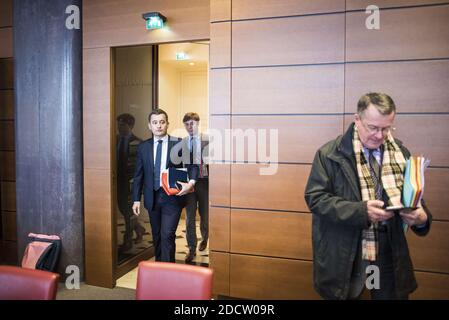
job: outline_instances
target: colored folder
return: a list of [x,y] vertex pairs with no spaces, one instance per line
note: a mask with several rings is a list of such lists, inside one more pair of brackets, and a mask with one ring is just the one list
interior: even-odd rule
[[416,157],[412,155],[407,161],[404,176],[404,181],[402,197],[402,202],[405,208],[415,208],[420,206],[420,202],[422,198],[424,192],[424,188],[425,182],[424,175],[425,169],[430,165],[430,160],[420,156]]

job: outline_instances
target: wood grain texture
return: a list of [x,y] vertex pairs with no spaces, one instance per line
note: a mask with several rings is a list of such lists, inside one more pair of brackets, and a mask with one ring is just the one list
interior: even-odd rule
[[16,213],[14,212],[8,212],[2,211],[1,218],[2,218],[3,238],[2,240],[11,241],[17,241],[17,232]]
[[370,5],[374,4],[380,8],[388,8],[395,7],[412,6],[427,5],[436,4],[447,3],[447,0],[386,0],[378,1],[374,2],[370,0],[346,0],[346,9],[349,10],[366,9]]
[[11,28],[0,28],[0,44],[1,42],[0,51],[0,58],[6,58],[13,57],[13,29]]
[[428,299],[437,300],[449,300],[449,274],[440,274],[424,272],[415,272],[416,280],[417,278],[418,288],[415,292],[410,295],[410,299],[415,300],[419,300],[423,299],[428,300]]
[[[334,115],[308,116],[254,116],[232,117],[232,123],[233,133],[236,137],[232,140],[234,153],[233,159],[239,161],[256,161],[266,162],[270,160],[276,162],[303,163],[312,163],[316,151],[325,143],[335,138],[343,132],[343,116]],[[246,138],[242,135],[246,132]],[[242,134],[239,134],[239,129]]]
[[210,34],[211,38],[210,43],[210,68],[225,67],[231,67],[231,22],[223,22],[221,23],[215,23],[210,25]]
[[287,259],[280,259],[274,258],[231,254],[230,265],[230,294],[232,297],[256,299],[296,299],[300,300],[307,299],[319,299],[318,294],[313,290],[312,273],[312,263],[308,261],[303,261]]
[[229,253],[218,252],[214,251],[210,251],[210,268],[212,268],[214,272],[213,279],[213,295],[219,295],[230,296],[230,280],[229,282],[230,274],[230,257]]
[[357,103],[361,95],[370,92],[384,92],[390,95],[394,100],[399,112],[449,112],[449,91],[444,84],[449,78],[449,60],[443,60],[439,61],[416,61],[400,62],[368,63],[346,64],[345,99],[345,112],[356,112]]
[[449,195],[449,187],[448,183],[449,179],[449,168],[428,168],[425,174],[425,191],[424,198],[427,204],[433,215],[433,219],[449,221],[449,198],[441,195]]
[[[233,164],[231,168],[231,206],[239,208],[254,208],[270,210],[285,210],[309,212],[303,196],[308,177],[310,173],[311,165],[293,165],[279,164],[275,175],[260,175],[260,169],[267,168],[267,165],[259,164]],[[277,169],[273,163],[271,169]],[[295,192],[287,192],[290,190],[295,190]]]
[[449,114],[431,115],[433,114],[411,115],[402,115],[400,114],[396,116],[395,122],[396,128],[395,136],[403,142],[413,155],[424,155],[431,159],[431,166],[449,166],[449,139],[446,138],[449,136]]
[[449,261],[448,257],[449,253],[449,236],[448,232],[449,228],[449,222],[433,221],[429,234],[424,237],[418,237],[412,232],[407,232],[407,238],[413,263],[415,269],[428,271],[441,272],[449,274]]
[[407,59],[416,59],[445,58],[449,57],[449,28],[441,27],[446,25],[449,18],[449,5],[433,7],[408,8],[393,10],[386,10],[382,11],[379,30],[370,30],[366,28],[365,23],[367,16],[365,12],[348,12],[346,15],[346,61],[369,61]]
[[230,225],[231,217],[229,208],[219,208],[210,206],[209,209],[209,230],[210,238],[209,249],[215,251],[221,251],[230,252]]
[[231,18],[231,6],[232,0],[210,0],[210,20],[211,22],[218,21],[230,20]]
[[309,16],[267,20],[236,21],[232,26],[232,63],[233,67],[246,66],[256,66],[302,64],[340,62],[344,61],[344,14],[332,14],[323,16]]
[[13,24],[13,0],[4,0],[0,1],[0,27],[11,27]]
[[210,141],[209,146],[209,159],[210,163],[218,161],[226,160],[230,160],[232,156],[231,151],[232,150],[230,129],[231,129],[231,116],[209,116],[209,137]]
[[255,68],[233,69],[232,74],[232,110],[234,114],[261,114],[322,113],[342,113],[344,102],[344,65],[322,65],[317,66],[276,67],[266,68]]
[[15,149],[15,142],[14,135],[15,137],[14,126],[14,121],[10,120],[0,121],[0,150],[6,150],[11,151]]
[[[148,44],[154,43],[175,42],[209,39],[209,20],[210,11],[209,0],[192,0],[187,2],[183,0],[155,0],[151,1],[139,0],[133,0],[125,3],[112,0],[88,0],[83,2],[83,48]],[[167,23],[165,28],[157,30],[146,30],[142,14],[147,12],[160,12],[167,17]]]
[[209,200],[211,205],[220,206],[230,206],[230,202],[231,196],[230,192],[231,166],[230,164],[220,164],[209,164],[209,175],[210,173],[209,182]]
[[14,118],[14,91],[12,90],[0,90],[0,120],[13,120]]
[[85,49],[83,57],[83,92],[84,144],[84,168],[110,170],[110,166],[111,146],[111,57],[109,48],[101,48],[99,49]]
[[1,210],[4,211],[16,211],[16,186],[15,182],[13,182],[1,181]]
[[115,250],[113,238],[113,221],[111,194],[111,172],[107,170],[84,169],[84,221],[85,243],[85,258],[86,284],[111,288],[115,285],[114,272],[115,261],[114,256]]
[[231,214],[231,253],[237,253],[286,258],[312,260],[311,221],[311,214],[294,213],[286,212],[276,212],[253,210],[244,210],[232,209]]
[[1,162],[0,171],[0,180],[5,181],[5,180],[10,181],[14,181],[16,180],[15,159],[15,152],[13,151],[0,151],[0,164]]
[[210,84],[209,95],[209,103],[210,107],[209,110],[210,114],[231,114],[231,69],[213,69],[209,71],[209,80]]
[[297,15],[311,14],[335,12],[345,10],[345,1],[341,0],[317,0],[313,1],[301,0],[286,0],[282,1],[276,0],[234,0],[232,3],[232,16],[234,20],[239,19],[245,19]]
[[0,58],[0,89],[12,89],[14,86],[13,80],[14,78],[13,58]]

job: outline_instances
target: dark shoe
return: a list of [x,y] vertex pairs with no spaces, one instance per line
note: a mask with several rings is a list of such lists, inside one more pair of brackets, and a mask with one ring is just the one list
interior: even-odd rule
[[205,240],[201,241],[199,247],[199,251],[204,251],[207,247],[207,241],[203,241]]
[[127,242],[125,243],[120,246],[119,245],[118,251],[119,249],[119,253],[123,253],[129,251],[133,246],[132,242]]
[[189,250],[189,251],[185,258],[185,263],[189,263],[193,261],[194,257],[196,256],[196,252],[193,250]]

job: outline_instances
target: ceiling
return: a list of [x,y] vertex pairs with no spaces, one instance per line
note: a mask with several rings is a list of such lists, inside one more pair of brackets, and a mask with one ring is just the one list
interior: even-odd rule
[[[206,70],[208,69],[209,51],[209,41],[199,41],[197,42],[176,43],[172,44],[163,44],[159,45],[159,63],[165,63],[169,64],[173,67],[181,71],[193,71]],[[179,52],[184,52],[188,58],[185,60],[176,60],[176,54]]]

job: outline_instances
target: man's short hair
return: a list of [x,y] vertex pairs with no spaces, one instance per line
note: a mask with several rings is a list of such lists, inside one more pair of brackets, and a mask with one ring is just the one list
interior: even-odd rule
[[151,122],[151,116],[153,115],[157,115],[164,114],[166,118],[166,122],[168,123],[168,117],[167,113],[163,110],[159,108],[157,108],[152,110],[148,117],[148,122]]
[[117,116],[117,121],[120,122],[125,122],[130,127],[134,127],[135,121],[135,120],[134,116],[128,113],[123,113],[125,114],[119,114],[121,115]]
[[369,106],[370,104],[374,105],[379,112],[383,115],[389,115],[396,112],[395,103],[389,95],[382,93],[377,93],[368,93],[364,95],[359,99],[357,107],[357,112],[359,116],[362,116],[364,112]]
[[183,123],[184,123],[191,120],[198,121],[200,121],[200,118],[198,114],[193,112],[189,112],[185,114],[183,118]]

